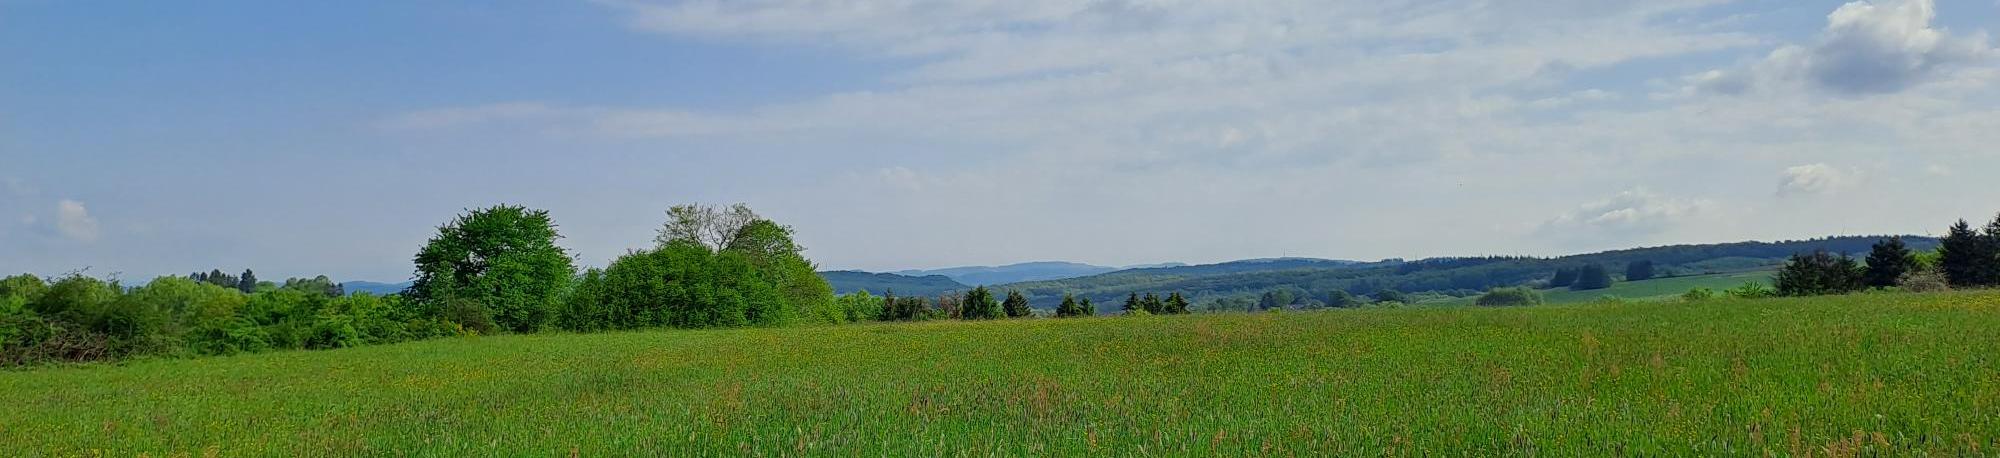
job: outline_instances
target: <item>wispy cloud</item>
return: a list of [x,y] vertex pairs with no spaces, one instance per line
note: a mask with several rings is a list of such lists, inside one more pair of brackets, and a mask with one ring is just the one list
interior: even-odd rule
[[70,239],[83,242],[96,242],[100,236],[100,226],[98,220],[92,216],[82,202],[66,199],[57,202],[56,219],[56,228],[61,235]]

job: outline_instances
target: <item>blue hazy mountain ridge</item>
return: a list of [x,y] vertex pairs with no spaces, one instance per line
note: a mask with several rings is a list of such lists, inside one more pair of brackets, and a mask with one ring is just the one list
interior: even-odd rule
[[391,283],[364,281],[351,281],[342,283],[341,284],[345,292],[352,293],[365,292],[378,295],[383,295],[400,293],[411,285],[411,282]]

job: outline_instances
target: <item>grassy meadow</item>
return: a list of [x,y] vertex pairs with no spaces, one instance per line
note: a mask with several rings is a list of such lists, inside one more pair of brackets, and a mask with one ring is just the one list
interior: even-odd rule
[[1570,305],[1509,309],[1427,308],[1160,317],[858,325],[841,327],[483,337],[345,349],[0,372],[0,447],[17,456],[94,454],[174,456],[313,455],[923,455],[1451,455],[1979,455],[2000,453],[2000,293],[1873,294],[1823,298]]

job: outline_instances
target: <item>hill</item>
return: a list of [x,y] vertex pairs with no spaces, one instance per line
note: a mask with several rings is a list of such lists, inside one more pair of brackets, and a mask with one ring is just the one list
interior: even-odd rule
[[1120,270],[1119,268],[1068,262],[1031,262],[999,266],[979,266],[961,267],[927,270],[909,270],[893,272],[898,275],[917,277],[940,275],[966,285],[995,285],[1028,281],[1051,280],[1095,275]]
[[0,445],[31,455],[196,456],[218,450],[231,455],[924,456],[1118,455],[1319,456],[1404,455],[1693,456],[1712,455],[1979,456],[2000,446],[2000,422],[1981,401],[1999,398],[2000,294],[1956,293],[1492,309],[1444,308],[872,325],[814,328],[527,335],[450,339],[329,351],[289,352],[0,373]]
[[941,275],[936,275],[917,277],[894,274],[853,271],[830,271],[818,273],[831,284],[837,294],[847,294],[859,291],[866,291],[876,295],[881,295],[891,291],[900,296],[922,296],[929,297],[951,292],[962,291],[971,287]]
[[380,295],[395,294],[400,293],[413,284],[411,282],[393,283],[387,283],[363,281],[351,281],[342,283],[343,290],[349,293],[365,292]]
[[[1205,308],[1240,309],[1267,291],[1282,291],[1305,302],[1324,300],[1333,289],[1360,295],[1369,295],[1385,289],[1459,297],[1475,295],[1494,287],[1522,285],[1546,280],[1555,269],[1591,263],[1603,264],[1619,273],[1627,263],[1645,260],[1656,262],[1660,271],[1682,276],[1769,269],[1781,264],[1791,254],[1823,249],[1840,253],[1863,254],[1883,236],[1850,236],[1808,240],[1649,247],[1549,258],[1521,257],[1475,257],[1365,262],[1298,259],[1254,260],[1211,265],[1153,269],[1135,269],[1077,278],[1005,285],[1001,288],[1022,290],[1037,308],[1053,308],[1065,293],[1091,298],[1105,312],[1113,309],[1131,292],[1182,292]],[[1913,250],[1928,250],[1938,245],[1935,238],[1903,236]]]
[[[1771,270],[1757,270],[1744,272],[1711,274],[1652,279],[1634,282],[1614,282],[1611,288],[1595,290],[1573,291],[1566,288],[1543,289],[1538,291],[1548,304],[1564,304],[1593,302],[1608,296],[1627,301],[1667,301],[1676,300],[1687,291],[1697,288],[1706,288],[1719,292],[1742,285],[1746,282],[1768,284],[1776,272]],[[1471,305],[1475,297],[1470,296],[1426,303],[1441,305]]]

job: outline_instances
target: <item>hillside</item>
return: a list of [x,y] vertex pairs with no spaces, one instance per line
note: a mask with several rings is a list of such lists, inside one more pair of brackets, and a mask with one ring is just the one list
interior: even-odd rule
[[411,282],[391,283],[387,283],[363,281],[351,281],[340,284],[347,293],[354,293],[365,292],[378,295],[397,294],[402,292],[412,284]]
[[899,296],[935,296],[946,293],[966,290],[968,286],[941,275],[914,277],[894,274],[851,271],[829,271],[819,273],[834,289],[836,294],[847,294],[859,291],[867,291],[877,296],[892,291]]
[[1637,456],[1749,455],[1976,456],[2000,448],[2000,423],[1984,400],[1999,399],[2000,294],[1962,293],[1489,309],[1441,308],[873,325],[815,328],[531,335],[452,339],[329,351],[288,352],[191,360],[153,360],[0,374],[0,445],[31,455],[382,455],[459,456],[534,455],[1082,456],[1136,454],[1249,456],[1500,455],[1595,456],[1614,450]]
[[[1575,291],[1566,288],[1538,289],[1547,304],[1564,304],[1592,302],[1607,297],[1616,297],[1625,301],[1667,301],[1676,300],[1690,289],[1705,288],[1719,292],[1742,285],[1747,282],[1769,284],[1775,272],[1770,270],[1712,274],[1653,279],[1634,282],[1619,281],[1607,289]],[[1442,301],[1426,303],[1440,305],[1471,305],[1475,297],[1469,296]]]
[[[1661,246],[1548,258],[1512,257],[1439,258],[1405,262],[1396,260],[1367,263],[1315,260],[1250,261],[1204,266],[1128,270],[1087,277],[1006,285],[1002,289],[1021,289],[1037,307],[1051,308],[1067,293],[1090,298],[1106,311],[1115,309],[1117,303],[1133,292],[1182,292],[1199,303],[1218,304],[1222,301],[1252,301],[1266,291],[1284,290],[1297,297],[1322,300],[1334,289],[1365,296],[1388,288],[1408,293],[1429,292],[1454,296],[1472,296],[1494,287],[1521,285],[1546,279],[1557,268],[1598,262],[1619,273],[1627,263],[1649,259],[1659,265],[1662,272],[1689,275],[1771,269],[1792,254],[1822,249],[1843,253],[1864,254],[1882,236],[1855,236],[1796,241]],[[1927,250],[1936,247],[1936,238],[1904,236],[1913,250]]]
[[894,274],[913,277],[940,275],[966,285],[995,285],[1030,281],[1051,280],[1095,275],[1120,270],[1119,268],[1068,262],[1032,262],[998,266],[981,266],[959,267],[929,270],[909,270],[894,272]]

